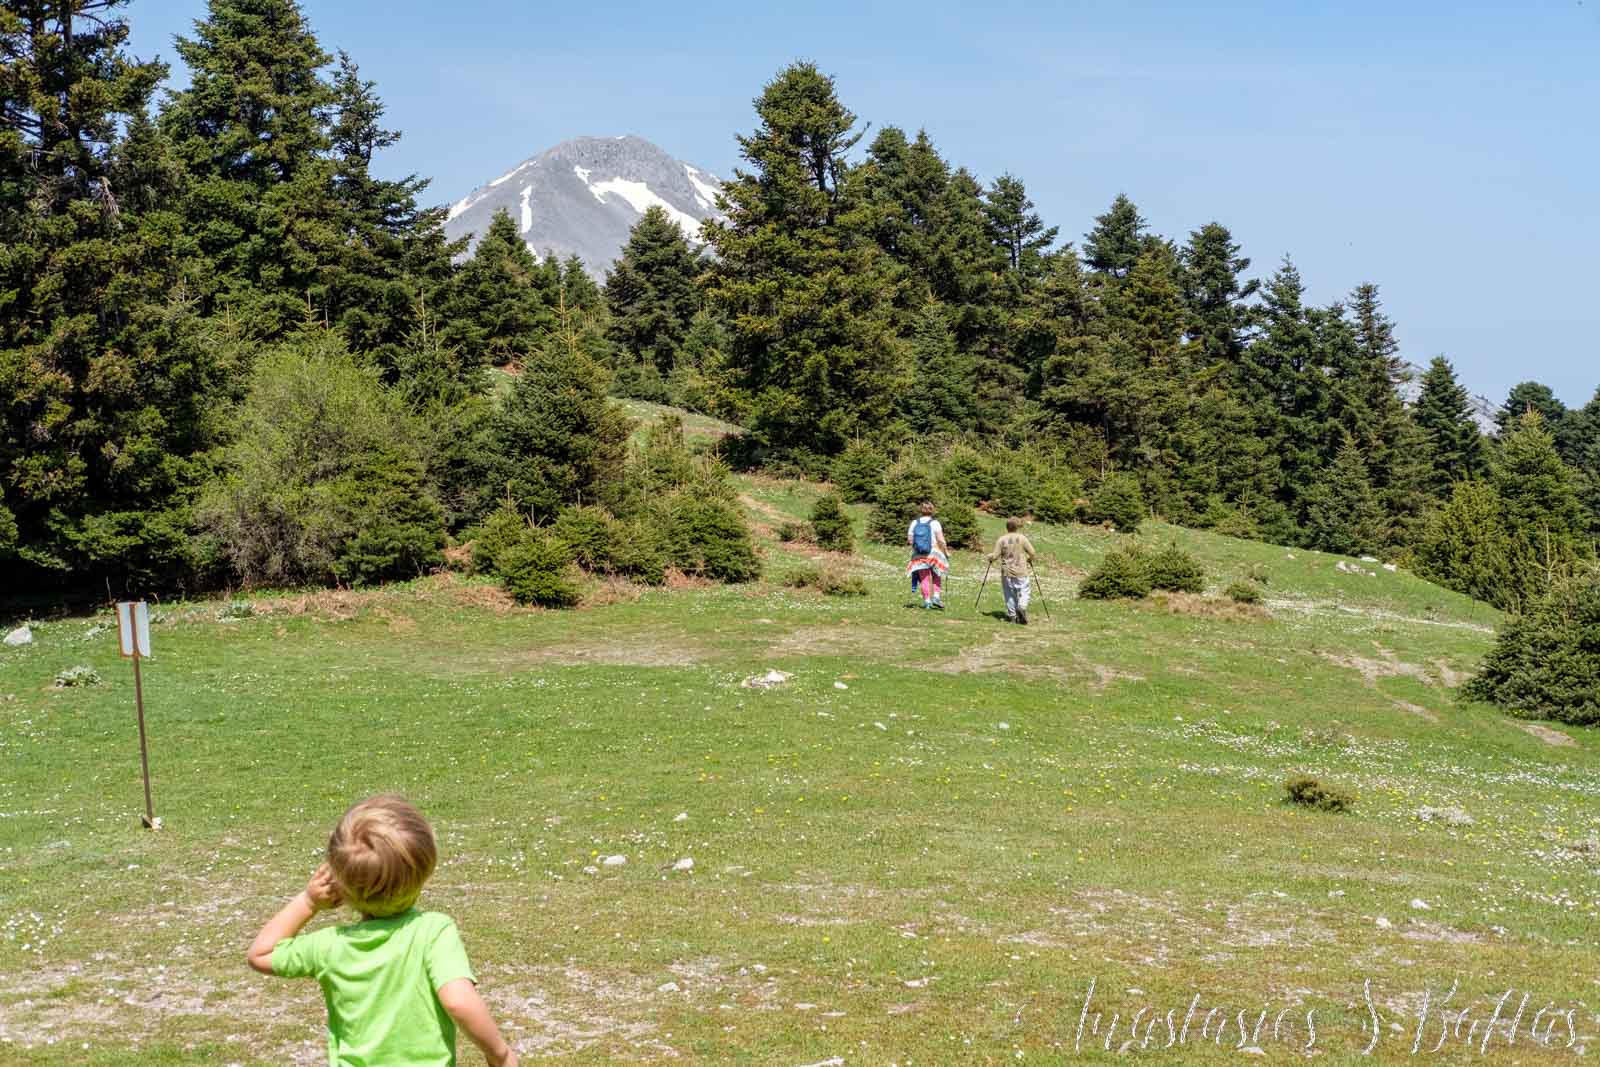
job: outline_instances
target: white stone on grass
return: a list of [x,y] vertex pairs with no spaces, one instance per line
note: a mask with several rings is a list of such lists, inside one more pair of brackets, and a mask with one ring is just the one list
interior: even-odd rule
[[23,624],[6,634],[3,640],[5,645],[11,647],[21,647],[32,643],[34,638],[29,624]]

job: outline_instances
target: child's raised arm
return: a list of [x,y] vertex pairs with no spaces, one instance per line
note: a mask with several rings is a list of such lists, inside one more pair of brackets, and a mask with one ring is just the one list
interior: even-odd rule
[[491,1067],[518,1067],[519,1062],[517,1054],[504,1039],[472,981],[467,978],[457,978],[446,983],[437,990],[439,1000],[449,1014],[482,1052]]
[[319,867],[303,890],[268,921],[257,935],[247,954],[247,961],[250,967],[263,974],[272,974],[271,958],[274,949],[280,941],[296,935],[317,912],[337,906],[340,902],[339,893],[328,866],[325,862]]

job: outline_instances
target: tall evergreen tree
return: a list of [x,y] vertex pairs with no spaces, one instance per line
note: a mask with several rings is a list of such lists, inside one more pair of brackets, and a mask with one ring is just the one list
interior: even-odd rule
[[1507,399],[1495,413],[1496,435],[1503,438],[1513,429],[1522,416],[1531,411],[1540,415],[1545,430],[1552,435],[1558,454],[1570,465],[1576,466],[1579,460],[1584,417],[1581,410],[1571,412],[1547,385],[1533,381],[1517,383],[1509,392]]
[[1005,173],[998,178],[985,194],[984,211],[992,240],[1004,253],[1012,275],[1025,291],[1043,274],[1045,256],[1059,231],[1058,227],[1046,227],[1020,178]]
[[605,282],[605,298],[610,314],[609,336],[628,359],[648,361],[662,375],[669,375],[676,365],[678,353],[700,304],[697,284],[700,262],[680,229],[660,207],[651,206],[632,229],[621,255]]
[[1199,361],[1204,365],[1237,366],[1249,339],[1252,317],[1246,302],[1259,291],[1259,280],[1245,280],[1241,275],[1250,268],[1251,259],[1240,255],[1240,247],[1226,228],[1217,222],[1212,222],[1192,232],[1181,256],[1181,279],[1189,316],[1186,328],[1186,338],[1200,346]]
[[7,585],[72,582],[124,590],[185,573],[192,563],[187,511],[218,437],[218,417],[231,348],[202,339],[190,299],[193,249],[181,219],[160,209],[166,197],[183,189],[184,174],[146,117],[147,103],[166,68],[127,56],[123,0],[17,0],[0,7],[0,334],[0,542],[22,561],[22,571],[9,571]]
[[1546,538],[1576,547],[1586,541],[1587,521],[1580,504],[1576,473],[1561,461],[1554,440],[1537,411],[1525,412],[1506,432],[1492,462],[1492,480],[1502,502],[1505,521],[1513,536],[1525,536],[1536,543]]
[[559,264],[540,265],[524,242],[508,212],[497,210],[473,254],[442,296],[442,331],[445,343],[459,349],[468,368],[514,362],[541,345],[555,321],[554,308],[559,301],[561,278]]
[[1271,440],[1278,455],[1281,478],[1276,497],[1292,512],[1299,513],[1301,498],[1318,479],[1326,463],[1325,444],[1329,426],[1327,378],[1321,360],[1322,346],[1316,319],[1303,305],[1304,286],[1297,268],[1287,258],[1263,289],[1262,334],[1248,349],[1240,371],[1244,400],[1254,412],[1255,431]]
[[1429,479],[1429,489],[1437,498],[1447,496],[1453,482],[1480,477],[1487,472],[1487,457],[1482,436],[1472,417],[1468,393],[1457,381],[1453,367],[1445,357],[1439,356],[1433,359],[1421,380],[1420,391],[1412,412],[1415,421],[1427,440],[1432,472]]
[[321,47],[295,0],[209,0],[207,17],[195,23],[193,38],[178,37],[176,46],[191,75],[188,87],[172,94],[162,114],[162,125],[195,182],[184,209],[193,233],[215,270],[207,294],[247,312],[257,333],[275,337],[306,319],[308,304],[319,317],[337,316],[327,266],[341,260],[345,218],[333,190],[335,171],[326,116],[337,104],[337,94],[320,72],[332,59]]
[[838,100],[832,80],[808,63],[797,63],[780,72],[756,101],[759,128],[738,140],[748,166],[723,188],[729,214],[705,228],[718,257],[709,295],[728,316],[734,334],[726,370],[754,431],[773,446],[836,453],[860,431],[880,428],[891,412],[897,392],[907,384],[907,351],[894,332],[891,264],[866,228],[867,219],[850,215],[858,205],[845,195],[846,152],[859,138],[853,114]]
[[1310,546],[1325,551],[1349,555],[1357,555],[1378,551],[1389,543],[1389,523],[1377,493],[1373,490],[1366,463],[1359,448],[1351,438],[1346,436],[1333,462],[1307,496],[1306,538]]
[[1147,223],[1131,200],[1124,194],[1119,193],[1106,213],[1096,217],[1094,227],[1085,236],[1083,251],[1085,262],[1095,272],[1119,279],[1127,275],[1145,248]]

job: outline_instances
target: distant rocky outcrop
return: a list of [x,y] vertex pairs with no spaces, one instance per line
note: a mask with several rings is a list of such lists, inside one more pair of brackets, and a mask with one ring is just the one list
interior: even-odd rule
[[[1492,435],[1498,431],[1495,419],[1499,406],[1485,397],[1477,394],[1469,394],[1468,399],[1471,413],[1481,432]],[[1415,404],[1420,393],[1422,376],[1426,373],[1425,368],[1407,362],[1404,367],[1410,376],[1409,380],[1399,384],[1398,389],[1404,403],[1408,406]]]
[[677,159],[639,136],[582,137],[567,141],[529,159],[450,206],[445,229],[451,239],[485,233],[496,210],[505,209],[517,223],[526,243],[541,259],[551,254],[563,259],[575,252],[593,276],[601,278],[620,254],[630,230],[648,207],[659,206],[682,228],[692,244],[699,245],[699,223],[715,214],[720,180],[710,172]]

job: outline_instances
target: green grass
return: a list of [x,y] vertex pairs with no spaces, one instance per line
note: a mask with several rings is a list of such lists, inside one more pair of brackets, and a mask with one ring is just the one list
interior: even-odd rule
[[[222,624],[214,602],[163,607],[145,680],[160,833],[144,833],[130,671],[103,616],[40,622],[34,645],[0,655],[0,1061],[33,1064],[316,1063],[321,1047],[321,1000],[309,984],[259,978],[242,961],[253,932],[310,875],[331,825],[351,800],[385,789],[407,793],[436,821],[444,859],[423,901],[458,918],[490,1004],[527,1060],[818,1063],[1100,1062],[1112,1011],[1120,1029],[1202,1001],[1184,1048],[1167,1049],[1164,1020],[1145,1051],[1185,1065],[1236,1062],[1236,1023],[1220,1044],[1196,1036],[1209,1008],[1265,1016],[1267,1057],[1294,1058],[1312,1009],[1323,1064],[1409,1058],[1424,989],[1435,992],[1424,1049],[1439,1037],[1438,999],[1459,979],[1450,1007],[1484,1022],[1501,992],[1531,993],[1516,1046],[1465,1052],[1466,1023],[1434,1061],[1542,1064],[1572,1060],[1563,1023],[1550,1050],[1530,1043],[1527,1026],[1540,1007],[1572,1008],[1581,1043],[1597,1033],[1594,950],[1600,739],[1568,728],[1557,746],[1451,690],[1490,645],[1493,612],[1401,573],[1344,574],[1334,558],[1155,525],[1142,536],[1153,547],[1173,539],[1206,563],[1211,596],[1249,570],[1266,576],[1267,611],[1237,611],[1212,598],[1130,604],[1075,601],[1075,583],[1119,537],[1093,528],[1032,526],[1048,608],[1025,630],[973,611],[982,558],[958,552],[946,614],[911,608],[900,549],[866,546],[852,562],[872,590],[864,601],[784,589],[777,580],[807,554],[769,536],[778,520],[806,515],[818,486],[747,478],[744,498],[763,535],[770,582],[745,587],[651,590],[571,613],[507,610],[489,587],[445,575],[375,592],[259,597],[258,616]],[[1358,794],[1352,814],[1328,816],[1284,804],[1282,781],[1300,770]],[[101,687],[53,690],[55,673],[81,662],[100,670]],[[1365,982],[1383,1018],[1379,1052],[1367,1058]],[[1422,807],[1461,808],[1471,825],[1420,820]],[[1077,1029],[1090,980],[1102,1032]],[[766,692],[739,683],[771,668],[793,675]],[[1294,1036],[1269,1040],[1284,1008]],[[982,610],[1001,607],[992,578]]]

